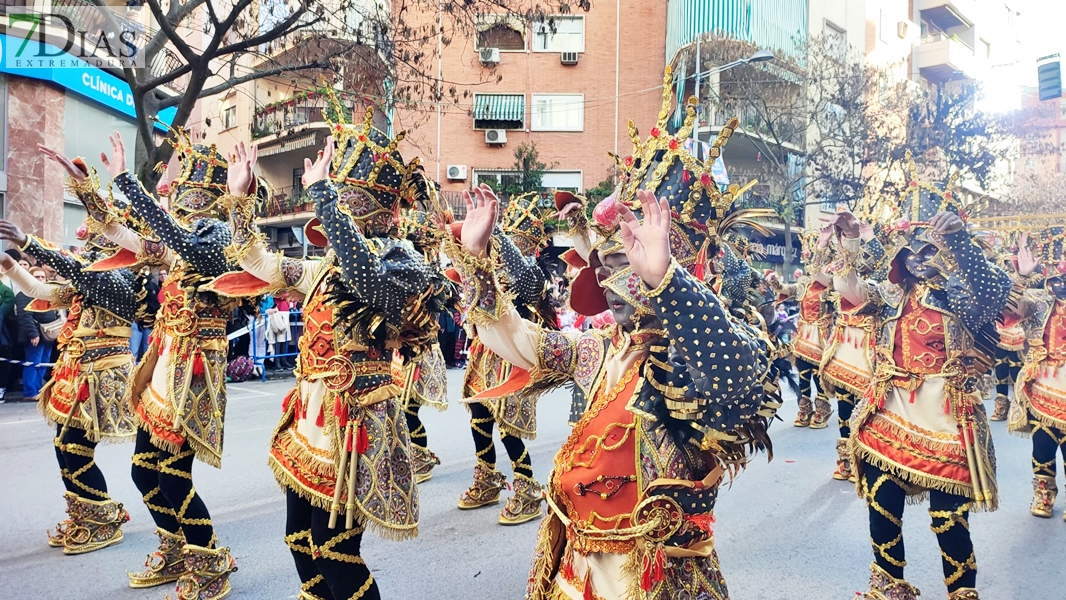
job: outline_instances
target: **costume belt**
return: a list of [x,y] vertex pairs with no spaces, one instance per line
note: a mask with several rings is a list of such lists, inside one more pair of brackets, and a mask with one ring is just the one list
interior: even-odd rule
[[188,337],[197,333],[199,337],[206,338],[219,337],[224,338],[226,334],[227,318],[207,317],[198,315],[190,308],[185,307],[180,309],[173,315],[169,315],[163,321],[163,330],[176,337]]
[[66,353],[67,357],[75,359],[82,357],[89,352],[93,352],[104,355],[109,354],[108,350],[120,350],[129,351],[129,342],[128,338],[105,337],[91,337],[87,338],[77,337],[73,337],[62,350]]
[[326,360],[318,359],[302,364],[300,370],[302,376],[309,380],[324,380],[327,389],[336,392],[347,390],[358,376],[393,375],[391,361],[364,361],[354,362],[346,357],[339,354],[335,354]]

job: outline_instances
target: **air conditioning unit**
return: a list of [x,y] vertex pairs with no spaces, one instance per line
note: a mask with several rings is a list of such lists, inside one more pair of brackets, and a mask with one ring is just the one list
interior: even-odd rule
[[485,140],[487,144],[494,145],[504,145],[507,141],[506,130],[496,129],[490,129],[485,131]]
[[578,64],[579,58],[579,52],[561,52],[561,64],[566,65],[574,65]]
[[468,176],[468,167],[465,165],[449,165],[447,168],[447,179],[457,181],[465,181]]
[[500,52],[499,48],[483,48],[479,50],[479,56],[481,64],[487,66],[496,66],[500,61]]

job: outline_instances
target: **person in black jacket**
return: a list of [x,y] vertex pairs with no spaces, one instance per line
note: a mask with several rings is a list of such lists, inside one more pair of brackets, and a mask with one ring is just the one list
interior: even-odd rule
[[[15,297],[16,339],[23,346],[25,361],[34,365],[23,367],[23,395],[25,401],[36,401],[44,383],[47,367],[38,365],[48,362],[55,342],[47,339],[42,335],[41,324],[53,322],[60,318],[57,311],[34,312],[27,309],[33,298],[20,291]],[[45,271],[40,268],[33,268],[30,272],[38,280],[44,283],[47,279]]]

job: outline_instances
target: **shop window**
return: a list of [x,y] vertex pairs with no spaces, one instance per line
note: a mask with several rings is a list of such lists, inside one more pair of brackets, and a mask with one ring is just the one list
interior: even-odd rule
[[533,50],[539,52],[585,52],[584,35],[585,28],[584,17],[578,16],[570,17],[556,16],[534,24]]

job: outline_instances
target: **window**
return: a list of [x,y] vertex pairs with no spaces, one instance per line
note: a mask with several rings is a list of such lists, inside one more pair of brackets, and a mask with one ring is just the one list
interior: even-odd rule
[[503,129],[520,130],[525,128],[525,96],[521,94],[475,94],[472,112],[475,129]]
[[837,210],[838,203],[836,199],[831,197],[823,197],[821,203],[821,212],[826,213],[835,214]]
[[232,128],[237,126],[236,105],[224,105],[222,112],[222,127],[224,130]]
[[847,40],[847,35],[845,31],[826,21],[824,25],[824,34],[827,54],[839,61],[843,61],[846,57],[848,45]]
[[583,95],[578,94],[568,95],[556,95],[532,94],[531,131],[583,131]]
[[526,47],[524,35],[526,26],[519,20],[502,15],[479,15],[477,24],[476,49],[489,48],[497,48],[503,51],[524,51]]
[[569,17],[556,16],[542,22],[538,22],[534,24],[533,50],[539,52],[584,52],[584,18],[579,16],[575,17]]

